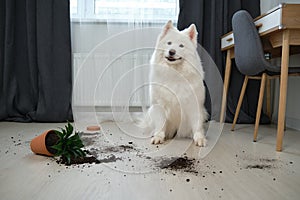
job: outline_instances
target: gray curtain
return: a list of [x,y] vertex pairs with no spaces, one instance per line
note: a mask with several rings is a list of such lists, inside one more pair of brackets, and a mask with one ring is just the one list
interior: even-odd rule
[[68,120],[72,120],[71,101],[72,85],[70,27],[69,6],[69,0],[0,0],[0,120],[26,122],[36,121],[41,122],[59,122]]
[[[180,0],[180,13],[178,19],[178,29],[182,30],[187,27],[193,22],[197,27],[198,32],[198,41],[210,55],[216,64],[223,78],[224,76],[226,57],[226,53],[221,51],[220,40],[222,35],[232,30],[231,25],[231,18],[236,11],[242,9],[246,10],[254,17],[260,16],[260,0],[225,0],[221,1],[217,0]],[[240,113],[238,123],[254,123],[255,119],[258,95],[260,85],[260,81],[250,80],[248,86]],[[226,118],[226,122],[232,122],[233,120],[236,107],[243,81],[243,76],[238,71],[234,65],[234,60],[232,69],[231,78],[227,100]],[[207,89],[206,100],[206,107],[209,113],[211,113],[212,104],[209,92]],[[262,114],[261,123],[268,123],[269,121],[265,115]],[[204,69],[209,75],[208,69]],[[205,77],[209,79],[214,77]]]

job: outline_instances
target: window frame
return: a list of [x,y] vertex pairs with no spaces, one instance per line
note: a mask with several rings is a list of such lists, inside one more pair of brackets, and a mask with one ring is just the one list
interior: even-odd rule
[[[122,19],[112,18],[108,19],[100,18],[99,15],[95,14],[95,0],[77,0],[77,13],[75,14],[70,14],[72,23],[73,22],[79,21],[82,22],[105,22],[109,21],[119,23],[126,22],[126,23],[132,19]],[[177,1],[177,5],[176,10],[177,16],[173,16],[172,18],[164,19],[163,18],[159,19],[153,19],[155,20],[149,19],[145,19],[141,20],[141,22],[150,23],[164,23],[168,20],[172,20],[172,21],[176,22],[179,12],[179,0],[175,0]]]

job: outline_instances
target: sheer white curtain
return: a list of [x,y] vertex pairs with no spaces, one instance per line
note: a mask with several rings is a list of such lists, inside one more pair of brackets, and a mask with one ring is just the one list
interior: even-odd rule
[[[88,119],[85,117],[80,117],[80,113],[89,113],[102,112],[102,119],[104,115],[103,112],[111,113],[112,109],[118,110],[127,109],[138,110],[139,107],[148,104],[148,96],[146,83],[148,79],[148,65],[156,40],[161,28],[168,20],[172,20],[176,24],[179,10],[178,0],[70,0],[73,61],[73,111],[75,120]],[[103,120],[98,117],[95,121]]]

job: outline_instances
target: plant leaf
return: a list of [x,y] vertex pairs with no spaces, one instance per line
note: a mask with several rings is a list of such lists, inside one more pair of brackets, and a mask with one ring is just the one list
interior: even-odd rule
[[60,139],[57,144],[52,146],[53,149],[57,150],[55,156],[61,156],[65,158],[68,164],[70,164],[72,156],[73,157],[78,157],[78,156],[82,157],[86,155],[86,153],[81,149],[85,146],[84,145],[77,131],[73,134],[74,129],[71,123],[69,121],[68,123],[63,130],[61,127],[61,131],[55,131],[55,132],[59,137]]
[[60,131],[54,130],[55,134],[61,139],[63,138],[63,135]]

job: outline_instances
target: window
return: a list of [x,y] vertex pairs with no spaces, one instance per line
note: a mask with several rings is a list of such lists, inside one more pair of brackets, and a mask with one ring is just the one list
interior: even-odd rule
[[123,21],[136,20],[154,22],[158,22],[170,20],[176,21],[178,17],[179,8],[178,3],[179,0],[70,0],[70,11],[72,19],[85,19],[106,20]]
[[78,15],[78,0],[70,0],[70,11],[71,17],[73,17],[77,15]]

